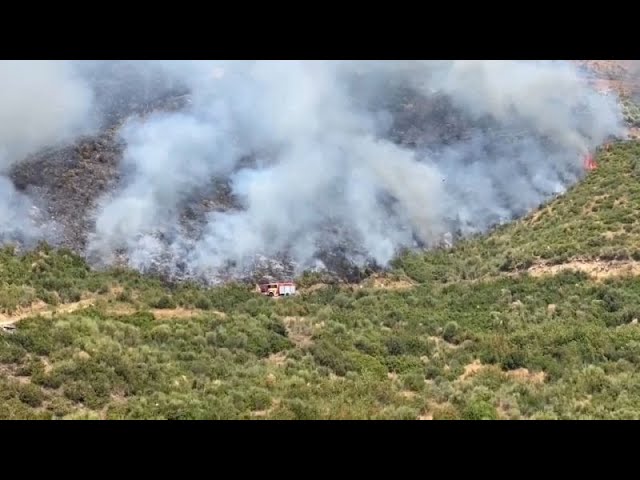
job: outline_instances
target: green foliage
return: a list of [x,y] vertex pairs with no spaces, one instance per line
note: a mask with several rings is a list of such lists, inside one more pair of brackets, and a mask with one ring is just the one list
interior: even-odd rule
[[422,374],[415,373],[411,373],[403,376],[403,384],[406,389],[412,391],[416,392],[420,392],[424,388],[425,384],[424,378]]
[[497,419],[497,413],[495,408],[487,402],[483,401],[473,401],[468,404],[463,411],[462,415],[462,419],[469,420],[493,420]]
[[624,119],[626,123],[633,127],[640,127],[640,107],[635,103],[628,98],[623,98],[623,103],[622,101]]
[[461,419],[460,415],[457,409],[451,405],[447,405],[436,408],[432,415],[433,420],[457,420]]
[[461,330],[459,326],[455,321],[451,321],[446,324],[443,331],[443,339],[448,342],[454,344],[459,344],[462,338]]
[[30,384],[20,386],[18,397],[20,401],[30,406],[35,408],[40,406],[45,398],[45,396],[40,388],[34,385]]
[[204,296],[200,296],[196,301],[194,305],[197,308],[203,310],[209,310],[212,308],[212,304],[210,300],[206,297]]
[[[639,418],[640,363],[640,284],[634,276],[615,275],[599,281],[574,268],[561,271],[565,262],[626,262],[640,259],[640,226],[636,214],[640,200],[640,145],[625,141],[600,154],[599,167],[580,184],[521,221],[498,228],[487,236],[467,239],[449,250],[405,254],[396,259],[389,280],[410,278],[418,284],[407,290],[377,288],[374,282],[364,282],[359,289],[330,283],[318,273],[305,273],[299,281],[301,295],[275,300],[256,295],[249,285],[231,284],[208,288],[189,283],[169,287],[156,278],[121,269],[92,273],[79,256],[43,245],[20,256],[10,248],[0,249],[0,308],[5,316],[35,308],[32,316],[21,318],[15,331],[0,331],[0,418],[227,419],[267,418],[292,419],[413,419],[429,414],[435,419],[550,418]],[[95,306],[70,312],[67,304],[98,296]],[[560,268],[541,277],[525,273],[533,265]],[[47,315],[38,316],[43,307],[39,300],[48,304]]]
[[116,300],[120,302],[131,302],[132,300],[132,294],[130,290],[129,289],[125,289],[116,296]]
[[150,307],[161,309],[173,309],[177,306],[173,298],[168,295],[163,295],[150,303]]
[[330,368],[336,375],[343,376],[349,371],[354,369],[354,365],[341,349],[328,341],[322,340],[314,345],[311,350],[314,360],[320,365]]

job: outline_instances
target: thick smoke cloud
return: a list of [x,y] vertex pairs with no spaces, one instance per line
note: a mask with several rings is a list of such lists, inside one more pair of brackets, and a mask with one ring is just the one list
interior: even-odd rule
[[[372,261],[384,265],[403,247],[434,247],[451,233],[463,235],[482,231],[522,214],[576,182],[582,176],[582,156],[612,135],[623,134],[616,98],[591,91],[572,64],[561,62],[459,61],[1,61],[0,66],[0,240],[27,242],[50,238],[56,229],[37,207],[42,200],[16,190],[8,177],[10,170],[44,148],[60,146],[105,127],[117,126],[126,148],[120,164],[121,184],[98,202],[85,254],[109,264],[123,252],[131,266],[144,270],[160,264],[174,273],[214,278],[244,274],[261,258],[290,258],[300,269],[318,265],[327,252],[340,252],[359,265]],[[226,208],[212,208],[196,226],[185,221],[185,211],[220,193],[221,180],[231,186],[231,199]],[[187,106],[173,112],[159,112],[157,102],[168,96],[188,98]]]
[[[154,65],[168,78],[191,91],[191,106],[177,113],[156,113],[142,120],[130,120],[121,131],[127,146],[122,165],[124,181],[121,187],[100,202],[88,252],[109,261],[116,252],[125,251],[132,265],[142,270],[162,261],[193,274],[213,277],[226,268],[239,273],[251,267],[257,256],[276,257],[286,254],[301,267],[316,265],[321,252],[343,246],[356,264],[371,260],[385,265],[401,247],[436,246],[449,231],[465,234],[481,231],[529,210],[578,180],[582,174],[582,156],[610,136],[623,133],[616,100],[590,91],[570,63],[554,62],[480,61],[374,61],[348,62],[260,61],[256,62],[162,62]],[[426,99],[443,98],[470,127],[463,134],[411,148],[392,142],[395,112],[382,101],[397,87],[409,88]],[[179,217],[186,202],[211,189],[215,178],[229,178],[239,208],[210,213],[198,236],[188,235]],[[448,130],[433,122],[424,128]]]
[[89,86],[80,78],[71,62],[59,61],[0,61],[0,236],[2,240],[27,242],[35,240],[48,230],[41,224],[37,225],[33,218],[34,206],[27,196],[16,191],[13,185],[6,177],[11,166],[43,148],[63,144],[81,134],[90,132],[93,126],[92,105],[92,92]]
[[75,71],[92,90],[94,98],[94,113],[100,126],[108,126],[119,123],[123,115],[135,113],[140,113],[153,109],[155,101],[170,93],[185,92],[185,86],[181,80],[189,71],[190,63],[182,61],[143,61],[121,60],[119,61],[74,61],[73,66]]

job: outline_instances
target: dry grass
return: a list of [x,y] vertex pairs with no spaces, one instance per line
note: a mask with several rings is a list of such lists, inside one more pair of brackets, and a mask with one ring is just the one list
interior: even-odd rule
[[547,275],[555,275],[567,271],[577,271],[585,273],[595,280],[602,280],[613,277],[634,276],[640,275],[640,262],[634,261],[607,261],[573,260],[562,264],[552,265],[539,264],[529,268],[528,273],[535,277]]

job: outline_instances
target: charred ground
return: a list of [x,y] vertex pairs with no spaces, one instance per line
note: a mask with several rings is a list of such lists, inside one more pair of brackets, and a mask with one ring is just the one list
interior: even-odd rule
[[[184,109],[192,102],[187,88],[149,71],[146,77],[130,63],[120,62],[109,66],[119,74],[101,75],[97,69],[94,83],[97,111],[101,124],[97,135],[81,137],[73,144],[48,148],[15,165],[8,176],[18,191],[26,193],[36,203],[30,213],[42,227],[46,225],[44,240],[54,246],[66,248],[84,257],[97,268],[128,264],[125,252],[120,252],[115,263],[86,255],[88,236],[94,229],[95,215],[99,200],[119,188],[128,172],[123,171],[121,164],[126,145],[120,137],[120,130],[127,120]],[[403,84],[389,84],[384,94],[370,101],[366,108],[373,112],[380,111],[387,115],[378,134],[423,155],[443,151],[453,145],[475,138],[479,139],[481,149],[488,157],[531,133],[520,129],[518,125],[498,126],[489,118],[472,120],[453,105],[449,97],[435,90],[428,97]],[[180,206],[180,227],[188,238],[194,239],[201,235],[208,213],[242,209],[240,202],[234,197],[228,177],[212,178],[207,186],[192,193]],[[350,241],[348,232],[338,232],[335,225],[326,224],[326,245],[318,245],[318,258],[326,268],[326,275],[334,281],[357,282],[383,269],[372,260],[359,268],[352,260],[355,254],[362,256],[357,244]],[[580,66],[587,72],[594,87],[601,90],[612,89],[622,96],[625,119],[632,130],[640,123],[640,111],[633,99],[639,92],[636,72],[637,66],[635,62],[581,61]],[[252,281],[261,278],[291,277],[297,269],[284,252],[277,258],[257,257],[254,266],[242,279]],[[195,277],[178,261],[161,258],[143,272],[163,276],[168,281],[193,280],[208,282],[208,277]],[[465,236],[461,218],[451,218],[451,229],[436,247],[449,247]],[[493,225],[498,226],[526,214],[527,210],[513,211],[509,217],[495,217]],[[256,156],[247,156],[237,165],[237,169],[255,164]],[[238,276],[221,272],[222,280],[237,280]],[[393,216],[391,207],[397,199],[389,197],[384,202]],[[414,234],[414,248],[427,247]],[[31,243],[19,245],[28,249],[34,246],[33,238]],[[355,91],[362,87],[356,82],[351,88]],[[128,78],[126,82],[114,80]],[[342,238],[336,245],[335,238]]]
[[[55,246],[67,248],[83,256],[87,243],[87,234],[92,231],[97,201],[120,186],[123,172],[120,166],[125,146],[119,136],[119,130],[125,121],[133,117],[143,118],[148,115],[179,110],[189,104],[189,95],[183,90],[175,88],[164,92],[160,97],[150,97],[143,91],[126,91],[115,94],[111,85],[103,85],[98,91],[104,123],[98,134],[78,139],[74,144],[46,149],[17,164],[9,174],[16,188],[37,200],[34,215],[41,224],[52,222],[53,228],[48,230],[46,241]],[[383,107],[393,114],[387,129],[383,134],[398,144],[420,150],[437,146],[442,148],[468,137],[483,128],[485,135],[491,126],[471,122],[452,106],[446,96],[437,94],[428,98],[404,86],[391,88],[381,104],[371,108]],[[195,193],[181,206],[181,226],[193,239],[198,235],[208,212],[241,208],[231,191],[228,178],[212,178],[209,187]],[[354,250],[346,243],[320,250],[319,257],[334,280],[357,282],[373,271],[379,271],[381,267],[372,262],[365,268],[359,268],[349,260]],[[295,270],[284,254],[281,258],[257,259],[255,268],[246,279],[251,280],[264,276],[291,276]],[[171,270],[158,263],[146,272],[163,275],[169,280],[184,280],[179,267]],[[252,164],[253,158],[247,157],[238,167]],[[99,267],[101,259],[89,258],[90,263]],[[119,258],[122,265],[127,264],[124,254]],[[459,237],[454,230],[451,239]],[[328,232],[334,227],[328,224]],[[109,91],[112,97],[105,97]]]

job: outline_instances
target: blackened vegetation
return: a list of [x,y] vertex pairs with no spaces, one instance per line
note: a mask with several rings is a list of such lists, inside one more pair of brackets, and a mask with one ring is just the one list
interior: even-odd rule
[[[40,217],[55,224],[57,231],[46,240],[80,253],[85,249],[88,233],[93,230],[93,216],[99,199],[106,193],[121,186],[125,176],[120,164],[125,146],[118,135],[119,126],[128,118],[163,111],[175,111],[189,106],[189,97],[177,85],[157,85],[147,82],[130,82],[137,86],[111,85],[107,75],[103,84],[98,85],[98,103],[108,121],[99,134],[78,140],[74,145],[43,151],[16,166],[11,173],[11,178],[18,189],[28,192],[42,203]],[[437,153],[456,143],[468,141],[476,136],[482,138],[486,155],[498,152],[503,138],[517,137],[519,132],[499,130],[488,119],[473,122],[454,106],[449,98],[436,91],[427,97],[405,86],[391,86],[388,95],[378,97],[370,108],[388,112],[381,134],[402,146],[415,149],[418,154]],[[208,186],[189,196],[180,208],[180,231],[193,240],[199,237],[210,213],[243,208],[233,193],[228,178],[212,178]],[[328,227],[327,236],[319,247],[319,259],[337,281],[356,282],[382,267],[363,260],[356,245],[347,233],[333,231]],[[272,258],[258,259],[252,271],[242,275],[247,282],[266,275],[272,278],[289,278],[295,275],[296,267],[287,256],[287,251]],[[194,279],[194,274],[168,254],[159,257],[146,273],[162,276],[172,281],[188,279],[210,281],[206,274]],[[462,235],[463,225],[452,220],[452,230],[442,244],[449,247]],[[270,156],[263,154],[245,158],[237,168],[266,161]],[[219,278],[238,279],[231,263],[228,274],[222,273]],[[382,205],[392,213],[393,198],[388,198]],[[159,232],[156,238],[171,242],[167,232]],[[416,236],[416,248],[425,247]],[[496,218],[496,225],[509,220]],[[126,257],[122,254],[118,256],[124,264]]]
[[427,97],[410,88],[399,88],[386,97],[382,106],[392,113],[392,122],[388,137],[397,144],[408,148],[421,149],[434,145],[449,145],[461,140],[474,127],[468,118],[466,118],[460,110],[454,107],[449,97],[437,92]]
[[[121,84],[111,86],[108,75],[97,87],[98,102],[107,121],[107,126],[97,135],[80,139],[73,145],[43,151],[16,166],[11,173],[11,178],[19,190],[27,191],[42,202],[41,216],[54,223],[59,232],[47,240],[81,253],[86,247],[87,235],[93,228],[93,213],[97,206],[96,202],[106,193],[119,187],[126,172],[122,171],[120,164],[125,146],[118,135],[119,126],[128,118],[160,111],[174,111],[188,106],[188,96],[177,87],[167,92],[167,86],[131,81],[131,88]],[[437,95],[427,98],[410,89],[398,87],[378,105],[391,113],[392,121],[384,134],[400,145],[419,148],[434,144],[445,145],[459,140],[470,126],[445,96]],[[212,178],[208,187],[192,194],[181,206],[180,226],[188,238],[196,238],[201,234],[209,213],[242,208],[227,178]],[[356,246],[334,242],[341,235],[328,228],[326,245],[320,248],[319,259],[337,281],[357,282],[373,271],[379,271],[381,267],[370,262],[364,267],[357,266],[353,259]],[[247,274],[244,280],[251,281],[266,274],[270,279],[294,276],[295,266],[284,253],[276,258],[257,260],[253,271]],[[160,258],[144,273],[160,276],[172,281],[194,277],[192,273],[168,254]],[[245,158],[238,167],[256,164],[257,156]],[[159,232],[155,237],[162,240],[167,233]],[[124,263],[127,259],[122,252],[118,257]],[[388,199],[390,208],[394,200]]]
[[110,129],[95,137],[82,139],[74,145],[41,153],[15,166],[10,175],[17,189],[29,192],[31,198],[41,199],[45,217],[61,229],[60,244],[80,252],[84,247],[87,233],[91,227],[89,215],[97,199],[118,182],[118,167],[123,147],[115,140],[115,129]]

